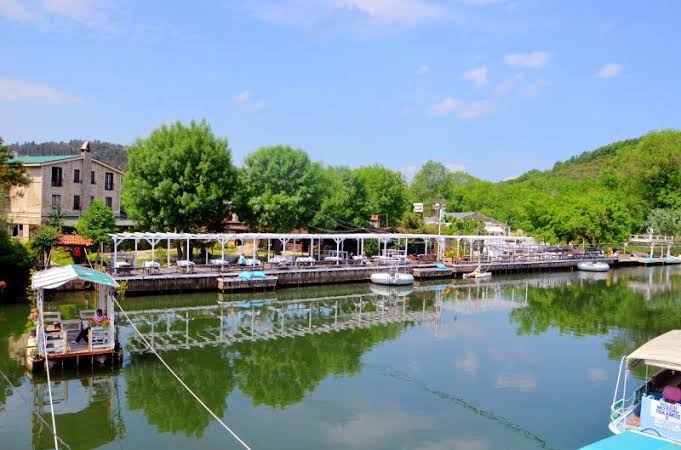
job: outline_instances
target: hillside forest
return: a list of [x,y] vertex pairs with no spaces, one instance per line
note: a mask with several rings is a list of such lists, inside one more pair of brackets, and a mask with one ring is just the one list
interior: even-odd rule
[[[519,233],[526,233],[548,243],[590,242],[596,244],[624,242],[631,233],[644,232],[651,227],[656,234],[681,235],[681,132],[674,130],[653,131],[641,137],[612,143],[557,163],[549,171],[531,170],[512,180],[497,182],[483,180],[464,172],[452,172],[439,162],[427,161],[408,184],[401,173],[378,165],[355,168],[327,166],[311,160],[305,151],[284,146],[264,147],[248,155],[240,167],[234,167],[227,141],[213,136],[206,122],[185,124],[177,123],[160,127],[145,139],[139,139],[130,147],[92,140],[94,157],[127,170],[123,196],[125,209],[142,229],[173,228],[191,230],[220,227],[224,199],[255,230],[286,231],[307,226],[311,231],[357,230],[370,226],[369,216],[378,215],[382,224],[414,231],[430,231],[419,214],[411,212],[412,202],[424,202],[428,213],[434,203],[443,203],[447,211],[477,211],[506,223]],[[82,139],[66,142],[9,144],[8,151],[23,155],[78,153]],[[475,224],[454,221],[443,233],[481,232]],[[181,202],[174,217],[163,217],[163,211],[176,200]],[[167,160],[175,158],[183,161],[182,171],[175,173]],[[206,169],[206,160],[213,161],[220,170]],[[205,203],[197,192],[211,192]],[[206,186],[197,187],[194,180],[208,180]]]

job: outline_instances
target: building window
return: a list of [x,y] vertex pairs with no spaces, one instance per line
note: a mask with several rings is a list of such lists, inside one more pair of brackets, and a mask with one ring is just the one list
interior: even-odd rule
[[73,210],[81,210],[80,197],[79,195],[74,195],[73,200]]
[[105,175],[105,190],[109,190],[109,191],[113,190],[113,173],[109,172],[106,172]]
[[107,207],[112,208],[112,197],[105,197],[105,202]]
[[53,210],[61,210],[62,208],[61,199],[61,195],[57,194],[52,194],[52,199],[51,206]]
[[60,167],[52,167],[52,174],[51,185],[57,187],[59,187],[63,185],[62,172],[62,168]]
[[90,196],[90,203],[91,205],[94,200],[94,196]]
[[81,183],[80,169],[74,169],[74,173],[73,182],[76,183]]
[[91,171],[91,184],[96,184],[95,171]]

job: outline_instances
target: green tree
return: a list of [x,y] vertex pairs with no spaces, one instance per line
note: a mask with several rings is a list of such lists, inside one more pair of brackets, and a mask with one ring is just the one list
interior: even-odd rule
[[108,234],[116,232],[115,217],[111,209],[105,205],[101,200],[94,200],[86,211],[81,216],[78,220],[75,226],[76,231],[81,235],[91,239],[96,244],[108,244],[111,240]]
[[10,187],[26,185],[30,182],[30,178],[27,176],[26,169],[20,163],[12,162],[13,156],[9,154],[9,150],[4,146],[2,138],[0,138],[0,197],[1,199],[3,194],[9,191]]
[[638,161],[634,161],[638,165],[637,182],[637,188],[641,189],[642,195],[653,207],[662,208],[681,208],[681,133],[672,130],[650,133],[642,138],[637,147]]
[[46,225],[40,225],[32,234],[29,244],[30,248],[35,251],[41,264],[46,267],[50,265],[51,248],[58,244],[60,232],[52,226]]
[[365,185],[355,172],[345,167],[331,167],[324,170],[324,195],[318,212],[312,220],[312,226],[323,229],[344,230],[366,227],[370,225],[369,218],[371,211]]
[[318,211],[322,200],[321,195],[324,191],[322,171],[319,164],[311,162],[305,151],[284,146],[263,147],[248,155],[240,172],[240,188],[237,205],[238,214],[251,226],[263,230],[286,232],[299,227],[308,225]]
[[655,234],[661,234],[665,235],[676,236],[681,234],[681,209],[669,209],[657,208],[650,211],[646,221],[646,226],[653,229]]
[[7,282],[6,298],[10,299],[23,296],[30,281],[30,270],[36,262],[35,258],[27,251],[26,247],[19,242],[9,237],[6,231],[7,226],[0,216],[0,280]]
[[379,165],[356,168],[355,172],[362,181],[368,196],[370,212],[376,214],[384,214],[387,218],[388,225],[399,223],[409,206],[408,201],[408,190],[402,174]]
[[438,202],[447,197],[451,192],[453,185],[450,171],[441,163],[433,161],[427,161],[416,174],[413,179],[410,188],[414,201],[422,202],[428,205]]
[[191,121],[187,127],[178,121],[169,126],[163,125],[153,131],[147,139],[139,139],[128,149],[128,170],[124,178],[122,195],[124,206],[129,216],[142,228],[158,231],[178,230],[187,232],[202,229],[213,231],[221,229],[223,220],[227,214],[226,202],[232,198],[237,189],[236,171],[232,163],[231,153],[226,140],[216,138],[205,120],[198,123]]

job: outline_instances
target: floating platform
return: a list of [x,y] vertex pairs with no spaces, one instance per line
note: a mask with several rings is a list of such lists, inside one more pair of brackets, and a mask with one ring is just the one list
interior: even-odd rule
[[222,291],[229,291],[261,289],[273,289],[277,286],[278,277],[274,276],[268,276],[265,278],[256,278],[249,280],[244,279],[237,276],[233,276],[231,277],[221,277],[217,278],[217,288]]
[[434,267],[414,267],[412,272],[415,279],[426,279],[447,278],[451,278],[453,274],[453,271],[451,267],[442,268]]

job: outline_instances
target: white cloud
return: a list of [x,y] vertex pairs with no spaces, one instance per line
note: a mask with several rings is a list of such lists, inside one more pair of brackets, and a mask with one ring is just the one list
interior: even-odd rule
[[608,377],[608,373],[604,370],[599,368],[588,368],[588,378],[592,383],[597,384],[607,381]]
[[609,63],[602,66],[599,70],[596,75],[598,78],[605,79],[610,79],[619,76],[622,68],[621,64],[613,63]]
[[375,20],[383,22],[399,24],[411,25],[442,20],[447,14],[446,10],[438,5],[425,0],[336,0],[336,4],[342,7],[360,11],[368,15]]
[[477,6],[479,7],[492,5],[499,4],[506,4],[508,0],[460,0],[462,4],[463,3],[472,6]]
[[514,373],[505,373],[497,376],[495,382],[495,387],[498,389],[505,389],[530,392],[536,390],[537,384],[536,378],[532,375],[528,374]]
[[264,0],[256,2],[250,1],[251,7],[262,19],[273,22],[292,25],[307,26],[322,26],[326,28],[345,22],[357,24],[357,20],[367,20],[370,24],[412,26],[435,22],[446,19],[449,14],[447,9],[429,0],[320,0],[316,1],[306,0]]
[[0,79],[0,101],[13,102],[28,102],[61,105],[76,102],[78,98],[66,95],[44,84],[40,84],[14,79]]
[[486,84],[487,80],[487,69],[484,65],[479,67],[470,69],[465,71],[463,75],[464,78],[472,81],[475,87],[480,87]]
[[235,102],[243,109],[248,109],[256,111],[265,108],[266,104],[267,104],[265,100],[261,99],[255,99],[249,90],[245,90],[237,94],[234,98]]
[[112,6],[111,2],[106,0],[0,0],[0,17],[24,23],[35,23],[47,25],[66,20],[77,23],[93,30],[108,32],[113,31],[115,27],[108,14]]
[[535,69],[544,66],[549,61],[551,57],[550,53],[543,51],[533,51],[535,52],[523,53],[509,53],[504,56],[504,60],[508,66],[515,68],[531,68]]
[[452,113],[461,119],[470,119],[482,116],[490,113],[495,110],[495,104],[489,100],[485,100],[469,102],[465,102],[451,97],[448,97],[431,107],[431,113],[438,115],[443,115]]
[[426,64],[421,64],[423,65],[420,65],[417,71],[418,74],[426,74],[430,72],[430,66]]
[[244,90],[246,91],[243,91],[237,95],[235,97],[236,102],[241,105],[245,105],[249,102],[250,98],[250,93],[248,90]]
[[462,370],[470,375],[475,376],[477,372],[478,366],[478,359],[475,353],[467,351],[464,357],[456,359],[455,362],[456,367]]
[[443,163],[443,164],[448,171],[453,172],[464,172],[465,170],[465,166],[461,164],[451,163]]

